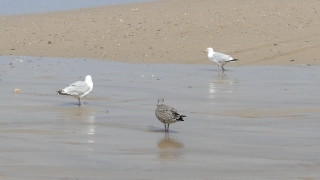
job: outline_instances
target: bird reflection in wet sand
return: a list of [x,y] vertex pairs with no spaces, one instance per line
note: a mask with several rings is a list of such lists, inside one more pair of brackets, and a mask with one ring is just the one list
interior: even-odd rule
[[94,137],[95,133],[96,126],[95,123],[95,113],[94,109],[89,108],[85,109],[81,108],[70,108],[66,109],[63,109],[64,112],[62,116],[63,118],[68,120],[67,124],[71,126],[72,126],[73,131],[78,134],[84,134],[88,135],[86,141],[88,143],[94,143],[95,141]]
[[238,82],[234,79],[230,78],[225,74],[223,73],[218,73],[218,75],[216,77],[209,81],[209,94],[208,98],[211,99],[215,98],[215,95],[218,93],[233,93],[233,91],[232,87],[235,82]]
[[183,156],[184,150],[184,144],[173,138],[171,138],[169,137],[169,133],[165,133],[165,137],[159,140],[158,144],[157,142],[157,146],[159,149],[159,158],[164,159],[173,159],[180,158]]

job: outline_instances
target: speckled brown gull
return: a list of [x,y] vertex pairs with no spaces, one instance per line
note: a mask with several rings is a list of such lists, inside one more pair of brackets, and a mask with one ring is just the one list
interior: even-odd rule
[[155,114],[159,121],[163,123],[165,127],[165,131],[168,132],[169,130],[169,124],[171,124],[180,121],[184,121],[183,117],[187,117],[185,115],[181,115],[173,108],[164,104],[164,99],[162,98],[157,100],[159,101],[158,102],[157,107],[155,111]]
[[77,98],[78,98],[79,104],[79,106],[83,106],[83,103],[82,98],[89,94],[92,90],[93,88],[93,84],[92,79],[90,75],[88,75],[85,77],[85,81],[78,81],[69,85],[69,86],[61,90],[57,91],[57,94],[60,95],[66,95],[73,96]]

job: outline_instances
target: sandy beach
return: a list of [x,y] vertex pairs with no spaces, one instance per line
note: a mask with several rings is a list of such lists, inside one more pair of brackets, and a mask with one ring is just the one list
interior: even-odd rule
[[320,35],[319,31],[320,7],[319,0],[272,0],[268,1],[236,0],[218,1],[204,0],[200,1],[186,0],[166,0],[160,1],[93,8],[77,10],[27,15],[4,16],[0,18],[1,33],[0,48],[0,55],[15,55],[61,57],[74,57],[137,63],[172,63],[195,64],[211,63],[202,50],[210,46],[216,51],[225,53],[241,60],[233,65],[237,66],[248,65],[290,65],[301,64],[320,65],[320,60],[317,52],[320,47]]
[[[0,92],[1,96],[0,111],[0,180],[74,180],[135,179],[158,180],[169,179],[184,180],[188,179],[261,180],[279,179],[314,180],[320,179],[320,149],[319,66],[320,31],[320,4],[318,0],[272,0],[268,1],[248,0],[198,0],[166,0],[159,1],[36,14],[0,16]],[[82,79],[88,74],[92,76],[94,89],[84,100],[84,107],[79,107],[75,98],[57,95],[56,91]],[[186,116],[185,121],[170,125],[169,133],[165,133],[163,124],[159,122],[154,114],[158,98],[165,98],[165,104],[173,107]],[[208,60],[206,54],[201,51],[210,46],[216,51],[229,54],[241,61],[228,64],[224,73],[217,71],[217,66]]]

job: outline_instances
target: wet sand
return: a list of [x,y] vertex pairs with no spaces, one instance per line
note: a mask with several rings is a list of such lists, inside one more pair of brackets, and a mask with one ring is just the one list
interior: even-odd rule
[[[318,105],[320,97],[316,95],[319,89],[317,74],[320,70],[319,66],[306,66],[302,65],[290,67],[262,66],[231,67],[223,74],[216,72],[216,66],[199,65],[151,64],[131,64],[115,62],[73,59],[21,57],[8,57],[0,56],[1,102],[0,140],[2,145],[0,152],[0,179],[23,179],[27,180],[42,179],[140,179],[319,179],[320,160],[319,127],[320,109]],[[84,107],[77,107],[77,99],[55,95],[57,90],[77,80],[83,80],[87,73],[93,76],[94,90],[84,101]],[[171,125],[169,134],[165,134],[163,125],[156,119],[154,112],[158,97],[163,97],[166,103],[174,107],[180,112],[187,115],[186,121]],[[21,88],[21,93],[12,93],[13,88]]]
[[318,0],[272,0],[268,1],[246,0],[239,1],[235,0],[218,1],[170,0],[111,6],[86,9],[30,15],[5,16],[0,18],[1,33],[0,48],[0,55],[22,55],[33,56],[85,58],[126,62],[160,63],[211,64],[202,50],[211,46],[217,51],[229,54],[240,61],[231,65],[239,66],[250,65],[291,65],[302,64],[319,65],[320,61],[318,53],[320,46],[320,35],[319,31],[320,5]]

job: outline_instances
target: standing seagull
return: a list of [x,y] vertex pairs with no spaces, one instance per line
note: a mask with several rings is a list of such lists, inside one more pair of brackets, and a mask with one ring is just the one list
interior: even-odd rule
[[203,52],[207,52],[207,55],[209,59],[218,64],[218,72],[219,70],[220,65],[222,69],[222,72],[225,71],[224,67],[223,67],[226,63],[231,62],[238,61],[238,59],[235,59],[228,55],[222,53],[214,52],[214,50],[210,47],[205,50],[203,50]]
[[187,117],[185,115],[181,115],[173,108],[164,104],[164,99],[162,98],[160,99],[158,99],[157,109],[155,110],[155,114],[159,121],[163,123],[165,127],[165,131],[168,132],[169,130],[169,124],[176,123],[174,122],[180,121],[184,121],[183,118],[183,117]]
[[93,84],[92,79],[90,75],[88,75],[85,77],[85,81],[78,81],[61,90],[57,91],[57,94],[60,95],[68,95],[72,96],[77,97],[79,102],[79,106],[83,106],[83,102],[81,99],[87,95],[91,92],[93,88]]

